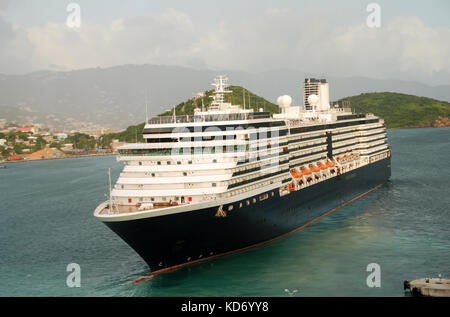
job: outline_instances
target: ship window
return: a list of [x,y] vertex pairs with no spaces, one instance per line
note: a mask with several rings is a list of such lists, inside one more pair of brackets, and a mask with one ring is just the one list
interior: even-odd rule
[[212,187],[216,187],[216,183],[212,183]]
[[154,197],[151,197],[151,201],[153,202],[154,201]]
[[158,160],[157,165],[161,165],[161,162],[159,161]]
[[217,159],[215,159],[214,158],[213,163],[217,163]]
[[260,195],[259,198],[260,201],[264,200],[268,198],[268,194],[263,194],[265,195]]
[[253,203],[256,203],[256,198],[253,198]]
[[187,172],[183,172],[183,176],[187,176]]
[[271,196],[273,197],[274,196],[274,192],[271,192]]
[[191,159],[189,162],[188,160],[188,164],[192,164],[192,163]]
[[239,208],[242,208],[242,204],[243,205],[241,201],[239,204]]
[[247,207],[248,206],[250,205],[250,201],[248,199],[246,202]]
[[181,165],[181,161],[178,161],[177,164],[180,165]]
[[155,177],[155,173],[152,173],[151,176],[154,177]]
[[175,201],[179,201],[179,197],[177,195],[175,198]]
[[124,189],[124,185],[121,185],[121,189]]
[[140,199],[139,197],[139,201],[142,202],[143,200],[142,196]]
[[162,200],[165,201],[168,199],[165,197],[163,197]]
[[142,164],[142,162],[139,162],[140,167]]
[[231,211],[233,209],[233,205],[229,205],[228,207],[228,211]]
[[167,161],[167,165],[171,165],[171,162],[169,161]]

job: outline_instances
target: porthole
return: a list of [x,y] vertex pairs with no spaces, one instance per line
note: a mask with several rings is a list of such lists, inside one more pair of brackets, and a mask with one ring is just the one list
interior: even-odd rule
[[159,161],[158,160],[157,165],[161,165],[161,162]]
[[233,205],[229,205],[228,207],[228,211],[234,210],[233,209]]
[[248,206],[250,205],[250,201],[248,199],[246,202],[247,207]]
[[256,201],[256,198],[253,198],[253,203],[256,203],[257,199]]

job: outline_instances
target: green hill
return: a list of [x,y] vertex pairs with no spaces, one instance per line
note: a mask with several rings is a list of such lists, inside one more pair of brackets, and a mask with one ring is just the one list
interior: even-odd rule
[[[253,109],[256,113],[261,108],[271,113],[279,113],[279,107],[263,98],[245,89],[245,101],[246,109]],[[193,115],[195,107],[202,108],[202,98],[192,98],[188,100],[177,105],[175,108],[176,115]],[[232,92],[225,94],[225,101],[230,102],[234,105],[239,105],[243,106],[243,87],[237,86],[230,86],[226,89]],[[214,90],[204,92],[203,102],[206,110],[211,104]],[[172,110],[164,112],[161,116],[166,116],[173,115],[173,108]]]
[[416,127],[431,127],[446,126],[450,125],[450,103],[429,98],[397,93],[385,92],[380,93],[366,93],[354,96],[344,98],[338,101],[339,105],[343,107],[344,101],[349,101],[351,109],[355,112],[360,113],[372,113],[384,119],[386,124],[387,128]]

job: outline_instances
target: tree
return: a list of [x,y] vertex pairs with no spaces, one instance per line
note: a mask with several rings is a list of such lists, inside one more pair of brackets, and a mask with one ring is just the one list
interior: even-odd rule
[[11,149],[10,148],[6,148],[2,146],[0,146],[0,152],[1,156],[6,157],[10,155],[11,151]]
[[61,148],[61,144],[58,142],[53,142],[48,146],[51,148],[55,148],[59,149]]
[[15,143],[16,135],[14,131],[10,131],[6,137],[6,139],[8,142]]
[[45,147],[47,143],[42,137],[43,136],[38,136],[36,140],[36,142],[33,148],[34,151],[38,151],[44,148],[45,148]]
[[22,154],[22,146],[20,144],[16,144],[12,147],[14,148],[14,152],[17,154]]

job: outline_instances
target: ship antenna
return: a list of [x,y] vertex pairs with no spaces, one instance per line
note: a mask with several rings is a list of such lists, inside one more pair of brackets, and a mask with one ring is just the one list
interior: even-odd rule
[[148,124],[148,106],[147,102],[148,98],[147,93],[146,91],[146,98],[145,102],[146,112],[146,124]]
[[111,214],[112,212],[112,208],[113,208],[112,204],[112,200],[111,191],[112,193],[111,184],[111,173],[110,168],[108,168],[108,172],[109,184],[109,201],[110,209],[109,207]]

